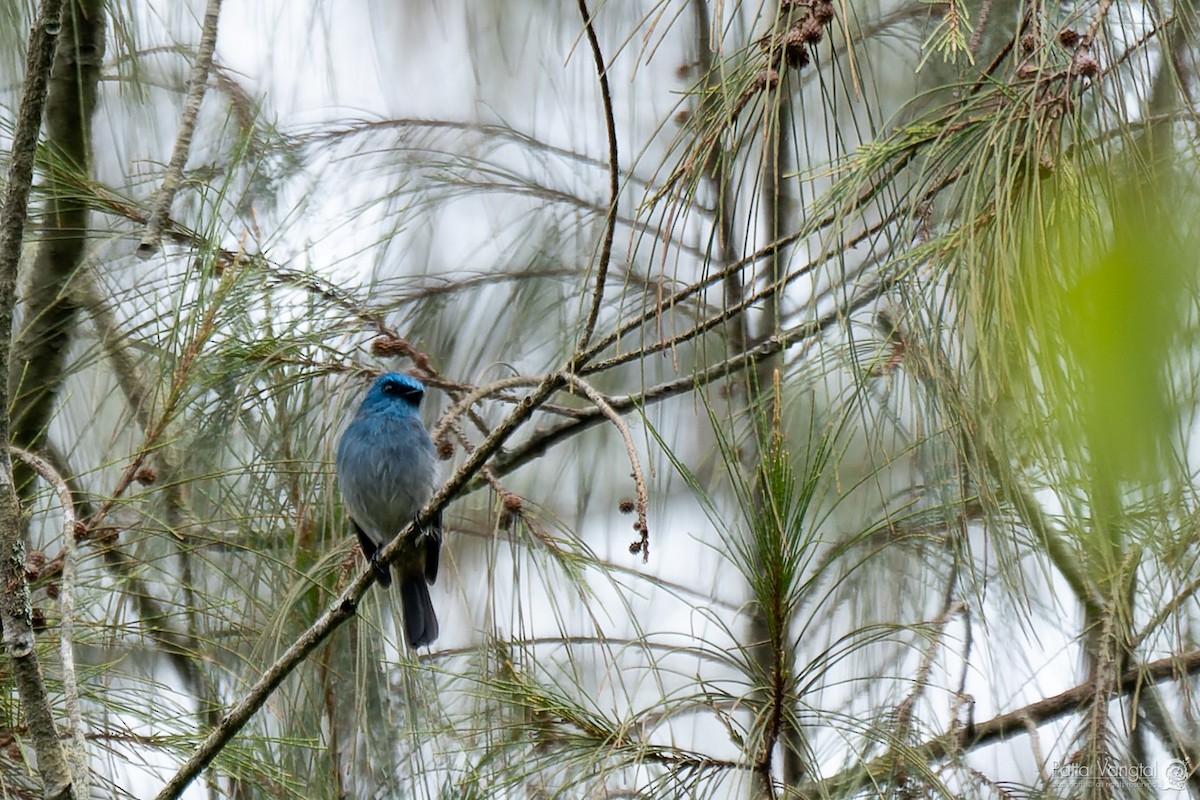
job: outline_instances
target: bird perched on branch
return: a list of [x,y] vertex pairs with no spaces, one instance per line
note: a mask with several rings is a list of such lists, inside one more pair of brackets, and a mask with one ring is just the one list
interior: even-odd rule
[[[382,586],[390,587],[392,579],[388,566],[377,560],[380,549],[408,526],[433,494],[436,456],[432,440],[418,413],[426,389],[418,379],[399,373],[386,373],[375,381],[339,442],[336,463],[340,491],[360,543]],[[412,648],[428,645],[438,637],[439,628],[428,587],[436,579],[442,532],[440,516],[406,543],[395,565],[399,580],[406,639]]]

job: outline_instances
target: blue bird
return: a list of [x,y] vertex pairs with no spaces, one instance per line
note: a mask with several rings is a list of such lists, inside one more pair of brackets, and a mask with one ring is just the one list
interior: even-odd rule
[[[408,525],[433,494],[436,456],[433,442],[419,415],[419,408],[426,389],[420,381],[406,374],[389,373],[379,376],[367,394],[356,415],[341,437],[335,462],[340,490],[360,543],[382,586],[391,586],[391,573],[377,560],[378,551]],[[436,639],[440,631],[427,584],[433,584],[437,574],[442,532],[440,517],[406,544],[404,552],[395,563],[399,577],[406,638],[412,648],[428,645]]]

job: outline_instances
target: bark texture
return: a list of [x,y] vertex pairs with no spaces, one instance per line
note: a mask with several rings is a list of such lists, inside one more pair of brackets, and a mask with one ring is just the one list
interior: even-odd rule
[[[85,256],[89,218],[86,196],[79,186],[90,179],[90,133],[104,51],[105,19],[100,0],[75,0],[64,5],[58,46],[54,57],[45,112],[45,142],[48,171],[46,204],[37,251],[23,297],[24,320],[13,347],[9,373],[9,386],[12,415],[10,433],[12,443],[36,451],[43,442],[66,370],[67,356],[79,309],[72,285]],[[15,464],[16,487],[26,493],[34,475],[26,466]]]

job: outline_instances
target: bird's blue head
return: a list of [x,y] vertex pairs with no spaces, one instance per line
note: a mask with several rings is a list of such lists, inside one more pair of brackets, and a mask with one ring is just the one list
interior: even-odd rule
[[423,383],[412,376],[400,373],[385,373],[376,380],[363,401],[360,413],[369,412],[416,413],[425,393],[425,387]]

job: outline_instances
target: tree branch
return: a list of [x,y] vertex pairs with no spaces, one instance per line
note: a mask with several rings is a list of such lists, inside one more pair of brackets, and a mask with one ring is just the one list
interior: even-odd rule
[[[375,578],[375,571],[367,565],[332,604],[267,670],[242,699],[225,716],[157,795],[157,800],[171,800],[180,796],[190,783],[232,739],[264,704],[286,677],[341,625],[354,617],[358,605]],[[413,536],[431,522],[483,467],[485,463],[520,425],[564,383],[561,373],[557,372],[544,378],[531,394],[526,396],[458,468],[451,477],[434,495],[410,525],[379,551],[378,560],[388,566],[399,557]]]
[[597,268],[593,298],[577,348],[577,353],[582,354],[594,331],[602,302],[613,246],[620,190],[620,171],[617,144],[617,137],[607,70],[595,31],[592,17],[584,0],[578,0],[578,5],[583,21],[598,75],[603,105],[609,153],[610,183],[610,203],[607,211],[601,251]]
[[[23,321],[12,348],[11,364],[6,374],[11,394],[11,443],[33,450],[40,448],[47,434],[67,368],[68,354],[76,325],[78,303],[71,286],[84,259],[89,225],[89,200],[75,189],[77,184],[89,180],[91,157],[90,135],[105,44],[105,20],[103,3],[98,0],[69,0],[62,9],[61,34],[49,78],[45,108],[45,150],[48,164],[44,221],[37,243],[36,255],[23,292]],[[15,479],[19,492],[34,476],[24,464],[16,464]]]
[[136,252],[139,257],[145,259],[156,253],[159,247],[164,225],[169,218],[171,205],[181,183],[183,171],[189,154],[198,116],[207,87],[209,74],[212,66],[218,28],[221,0],[208,0],[197,53],[191,71],[179,130],[172,155],[144,234]]
[[[20,507],[7,448],[0,448],[0,580],[4,584],[0,597],[0,621],[4,646],[12,664],[13,675],[37,758],[37,768],[46,798],[74,798],[74,787],[63,749],[60,745],[35,646],[29,590],[25,574],[25,554]],[[9,441],[9,400],[6,376],[8,372],[17,274],[27,217],[34,162],[62,10],[62,0],[43,0],[30,33],[22,93],[14,133],[11,161],[0,217],[0,436]]]
[[[1030,725],[1039,726],[1084,709],[1099,700],[1094,682],[1090,681],[1056,695],[994,717],[970,729],[960,728],[908,749],[905,761],[931,763],[1027,732]],[[886,755],[847,769],[829,778],[808,784],[798,789],[795,796],[803,798],[819,798],[849,794],[859,791],[877,789],[892,772],[896,762],[896,755]],[[1171,656],[1128,669],[1115,684],[1113,695],[1136,692],[1142,685],[1189,676],[1200,672],[1200,649]]]
[[610,400],[584,380],[576,376],[566,376],[571,385],[577,385],[595,406],[602,416],[608,419],[618,430],[622,437],[631,465],[632,475],[635,485],[636,498],[635,509],[637,516],[636,529],[640,534],[640,539],[630,546],[631,552],[641,552],[643,564],[649,560],[649,533],[647,517],[648,503],[648,494],[645,480],[638,456],[635,444],[627,426],[612,406]]
[[[894,283],[890,280],[881,280],[867,287],[845,304],[838,306],[819,319],[799,324],[726,359],[709,366],[700,371],[664,382],[640,392],[610,398],[610,406],[619,413],[641,407],[694,390],[725,377],[760,359],[769,357],[798,345],[806,344],[854,312],[877,299]],[[606,417],[596,409],[582,412],[577,416],[536,432],[527,440],[498,456],[491,467],[495,475],[501,477],[538,458],[554,446],[603,421]],[[478,489],[480,484],[472,483],[471,490]]]
[[59,598],[61,618],[60,633],[60,654],[64,702],[70,730],[70,744],[67,750],[67,757],[77,794],[81,797],[90,797],[90,767],[85,739],[86,731],[82,717],[75,663],[75,631],[76,571],[78,559],[76,541],[77,519],[72,493],[66,481],[49,462],[21,448],[10,445],[10,451],[35,472],[53,488],[62,510],[62,529],[63,551]]

